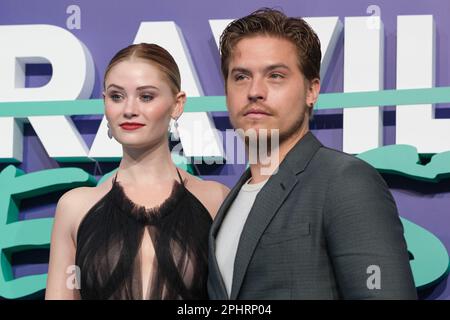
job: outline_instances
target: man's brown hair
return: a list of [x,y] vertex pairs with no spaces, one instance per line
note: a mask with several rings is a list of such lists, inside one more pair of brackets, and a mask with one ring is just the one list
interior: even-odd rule
[[222,34],[220,40],[221,62],[221,68],[226,83],[228,75],[230,58],[234,47],[239,41],[245,38],[261,35],[279,37],[287,40],[294,44],[297,49],[299,66],[300,70],[308,80],[312,80],[316,78],[320,79],[320,68],[321,56],[320,41],[317,35],[308,24],[302,18],[288,17],[282,12],[278,10],[267,8],[262,8],[242,18],[235,20],[228,25]]

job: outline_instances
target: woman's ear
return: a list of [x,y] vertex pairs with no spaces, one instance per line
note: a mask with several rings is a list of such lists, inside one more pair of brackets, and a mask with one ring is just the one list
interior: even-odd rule
[[175,99],[175,103],[174,108],[172,111],[171,117],[175,119],[177,119],[180,117],[184,110],[184,106],[187,98],[185,92],[183,91],[181,91],[176,95]]
[[105,91],[102,91],[103,102],[104,101],[105,101],[106,96]]

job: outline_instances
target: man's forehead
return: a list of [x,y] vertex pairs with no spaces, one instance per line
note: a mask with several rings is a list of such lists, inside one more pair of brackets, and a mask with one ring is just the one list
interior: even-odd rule
[[253,37],[244,38],[240,40],[232,47],[231,54],[231,59],[240,59],[244,58],[255,59],[267,59],[271,58],[286,59],[291,54],[295,59],[297,56],[297,51],[295,45],[288,40],[281,38],[269,36],[255,36]]
[[290,54],[278,55],[279,54],[274,55],[261,53],[256,55],[254,55],[249,52],[244,52],[240,51],[236,51],[236,53],[232,54],[229,63],[230,70],[237,68],[244,69],[259,69],[263,70],[276,69],[290,69],[293,67],[298,65],[298,58],[296,54],[288,55]]

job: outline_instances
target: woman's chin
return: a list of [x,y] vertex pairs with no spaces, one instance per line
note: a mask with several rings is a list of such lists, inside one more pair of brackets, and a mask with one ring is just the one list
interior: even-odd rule
[[122,147],[130,149],[150,149],[161,143],[164,139],[155,139],[151,140],[145,139],[147,140],[141,139],[133,139],[127,138],[125,139],[120,139],[116,140],[122,145]]

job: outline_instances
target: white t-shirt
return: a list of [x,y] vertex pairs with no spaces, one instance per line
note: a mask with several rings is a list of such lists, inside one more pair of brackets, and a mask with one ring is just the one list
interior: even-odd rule
[[256,196],[268,180],[254,184],[249,184],[250,178],[242,187],[234,201],[231,205],[222,223],[216,238],[216,257],[221,274],[227,290],[228,296],[230,296],[233,277],[234,266],[235,258],[241,234],[249,213],[254,203]]

